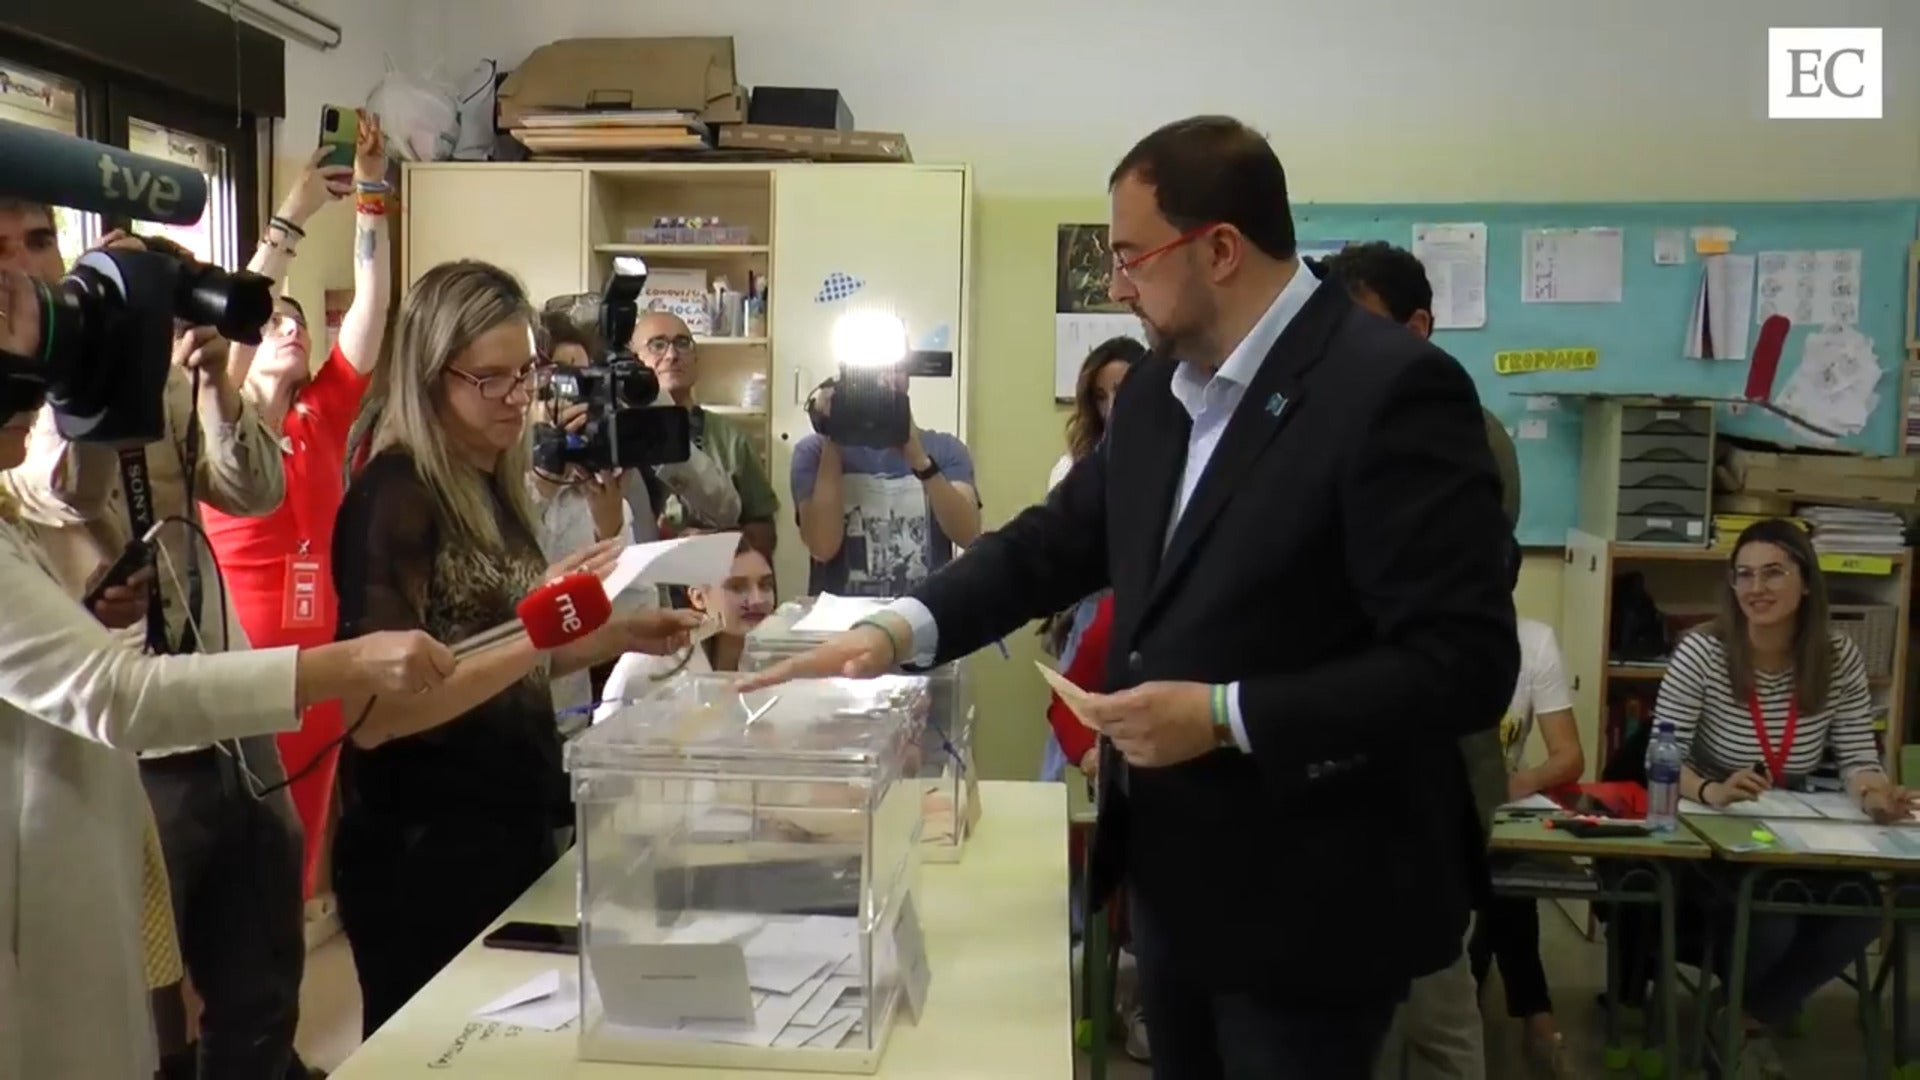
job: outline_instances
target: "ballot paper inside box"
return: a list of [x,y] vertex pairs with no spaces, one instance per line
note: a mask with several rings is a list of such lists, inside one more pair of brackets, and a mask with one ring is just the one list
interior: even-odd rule
[[932,696],[926,677],[893,676],[872,680],[802,680],[742,696],[729,675],[693,675],[662,684],[603,720],[567,746],[580,846],[580,1057],[589,1061],[860,1073],[877,1070],[893,1022],[919,1014],[930,981],[913,897],[920,873],[921,787],[915,777]]
[[[927,673],[932,708],[923,735],[917,778],[922,786],[923,831],[923,861],[947,863],[960,861],[981,811],[977,779],[973,769],[974,708],[963,660],[956,660]],[[804,652],[885,607],[889,600],[824,595],[785,602],[748,635],[740,666],[746,671],[757,671]]]

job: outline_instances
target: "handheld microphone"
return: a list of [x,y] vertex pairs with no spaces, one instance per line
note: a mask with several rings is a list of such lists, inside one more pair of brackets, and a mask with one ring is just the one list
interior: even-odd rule
[[599,578],[592,574],[581,573],[564,576],[536,589],[516,605],[516,619],[482,632],[453,645],[450,649],[457,660],[515,639],[524,634],[536,650],[549,651],[585,637],[607,623],[612,614],[612,605]]
[[198,169],[64,134],[9,121],[0,121],[0,160],[8,164],[5,193],[18,198],[116,217],[121,216],[173,225],[190,225],[200,221],[208,200],[208,181]]

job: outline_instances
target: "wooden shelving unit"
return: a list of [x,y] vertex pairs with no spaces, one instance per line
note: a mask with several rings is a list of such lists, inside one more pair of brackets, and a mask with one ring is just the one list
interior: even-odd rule
[[[602,288],[617,256],[641,256],[652,275],[664,270],[698,270],[709,284],[724,280],[735,293],[745,292],[750,281],[768,278],[774,253],[774,172],[770,166],[704,165],[694,168],[635,165],[595,166],[587,173],[588,286],[595,291]],[[769,386],[772,378],[771,325],[765,321],[754,336],[696,333],[700,379],[696,396],[703,406],[748,427],[765,463],[771,468],[771,413],[765,408],[742,408],[746,385],[758,373]],[[721,244],[636,243],[629,238],[661,219],[706,218],[748,231],[749,242]]]

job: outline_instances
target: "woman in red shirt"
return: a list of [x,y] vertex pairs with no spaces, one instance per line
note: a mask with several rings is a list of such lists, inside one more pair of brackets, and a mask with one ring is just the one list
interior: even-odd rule
[[[344,465],[348,437],[381,350],[391,295],[387,216],[391,191],[378,117],[362,111],[351,180],[343,168],[322,166],[316,154],[272,219],[249,269],[281,282],[312,215],[351,190],[355,203],[354,294],[329,353],[317,369],[310,364],[311,337],[305,311],[293,298],[280,295],[258,351],[235,345],[228,371],[281,441],[287,496],[279,508],[265,517],[239,519],[203,506],[206,527],[239,619],[253,647],[322,645],[335,640],[337,607],[329,558],[335,520],[344,497]],[[343,721],[338,700],[308,708],[299,730],[278,737],[292,799],[304,829],[305,895],[314,895],[326,832]]]

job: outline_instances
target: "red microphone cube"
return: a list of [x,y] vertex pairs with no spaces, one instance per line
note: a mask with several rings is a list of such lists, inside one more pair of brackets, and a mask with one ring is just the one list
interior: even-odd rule
[[585,637],[607,623],[612,613],[611,601],[597,575],[581,573],[569,575],[543,585],[517,604],[516,613],[535,648],[543,651],[554,649]]

